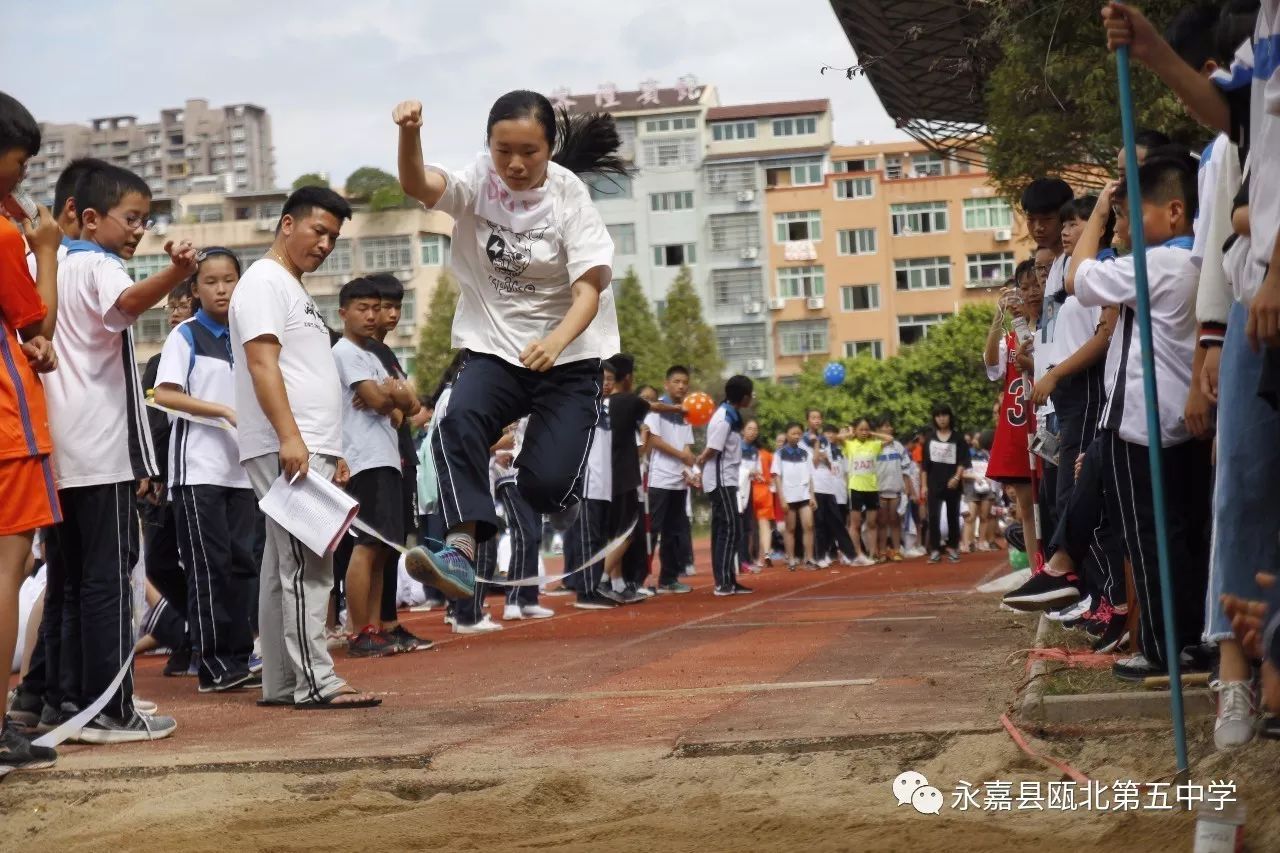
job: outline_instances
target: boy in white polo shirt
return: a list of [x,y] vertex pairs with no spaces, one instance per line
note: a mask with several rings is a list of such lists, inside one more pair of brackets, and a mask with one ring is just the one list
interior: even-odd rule
[[712,559],[715,584],[714,595],[721,596],[752,593],[751,589],[737,582],[740,524],[737,502],[738,479],[742,456],[741,432],[744,425],[741,410],[749,408],[753,400],[753,381],[746,376],[736,375],[727,380],[725,387],[725,402],[716,410],[707,426],[706,446],[697,461],[703,472],[703,485],[712,507],[711,535],[712,539]]
[[[43,631],[47,656],[46,711],[59,712],[41,724],[56,724],[105,693],[133,647],[130,576],[138,554],[138,517],[134,499],[161,486],[151,481],[157,470],[133,346],[131,325],[194,269],[194,251],[189,244],[165,244],[173,265],[147,280],[135,283],[124,268],[150,224],[150,189],[142,179],[121,167],[103,166],[85,175],[74,190],[82,238],[72,242],[58,272],[59,307],[55,343],[60,368],[44,378],[53,442],[53,460],[64,519],[52,528],[47,543],[49,574]],[[142,717],[134,710],[132,676],[129,672],[101,713],[78,734],[83,742],[108,743],[153,739],[169,735],[177,725],[171,718]]]
[[252,592],[258,569],[251,546],[258,510],[250,483],[239,461],[236,434],[217,424],[235,425],[232,351],[227,319],[232,293],[240,277],[239,261],[231,251],[215,246],[198,252],[196,276],[190,291],[197,311],[168,335],[158,365],[155,386],[155,402],[169,409],[217,421],[211,425],[172,415],[167,472],[178,546],[188,576],[188,617],[201,650],[197,690],[202,693],[221,692],[256,685],[257,677],[250,672],[249,660],[254,644],[251,624]]
[[[1196,168],[1191,156],[1151,155],[1139,169],[1147,258],[1154,360],[1158,387],[1160,436],[1148,436],[1139,332],[1136,320],[1136,281],[1132,256],[1102,263],[1095,259],[1117,184],[1108,185],[1080,236],[1067,274],[1066,287],[1084,307],[1121,306],[1121,316],[1107,352],[1106,370],[1108,399],[1102,414],[1103,467],[1108,473],[1107,516],[1119,520],[1134,575],[1135,600],[1141,608],[1137,655],[1114,664],[1116,677],[1133,680],[1167,672],[1167,658],[1198,642],[1203,622],[1208,563],[1209,468],[1208,445],[1192,440],[1183,416],[1189,389],[1196,336],[1195,300],[1198,272],[1191,259],[1192,229],[1196,208]],[[1165,498],[1178,647],[1166,649],[1160,578],[1156,561],[1156,531],[1147,447],[1150,441],[1160,441],[1166,475]]]
[[[301,276],[318,268],[334,248],[343,221],[351,216],[349,204],[331,190],[304,186],[287,199],[271,250],[247,270],[233,297],[230,310],[240,457],[256,493],[264,496],[278,477],[321,476],[344,485],[350,474],[342,457],[342,390],[323,315],[302,285]],[[333,580],[332,554],[313,554],[272,519],[267,519],[259,598],[259,625],[263,664],[263,703],[307,709],[373,707],[382,700],[354,689],[336,675],[326,642],[325,623]]]

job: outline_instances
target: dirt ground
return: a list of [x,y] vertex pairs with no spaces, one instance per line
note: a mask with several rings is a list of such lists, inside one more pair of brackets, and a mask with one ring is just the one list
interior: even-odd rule
[[[412,680],[388,662],[344,662],[353,679],[388,697],[380,711],[318,715],[203,702],[186,682],[158,677],[158,661],[140,665],[139,689],[179,716],[183,729],[170,741],[109,749],[69,747],[55,771],[10,774],[0,786],[0,850],[304,851],[309,850],[823,851],[1191,850],[1195,816],[1181,811],[1005,811],[955,810],[952,793],[959,782],[1059,782],[1061,774],[1026,756],[998,723],[1024,673],[1017,650],[1030,644],[1033,622],[995,609],[993,598],[970,592],[992,566],[968,561],[952,570],[911,564],[847,573],[762,575],[753,601],[712,599],[701,576],[697,592],[602,615],[576,613],[476,640],[450,642],[417,657]],[[1033,749],[1060,758],[1097,781],[1168,781],[1173,749],[1167,725],[1113,723],[1057,732],[1027,731]],[[1233,780],[1248,807],[1247,850],[1280,850],[1280,811],[1275,801],[1280,745],[1265,741],[1234,757],[1212,753],[1210,720],[1191,724],[1192,782]],[[903,770],[919,771],[944,794],[942,813],[928,816],[895,801],[891,782]]]

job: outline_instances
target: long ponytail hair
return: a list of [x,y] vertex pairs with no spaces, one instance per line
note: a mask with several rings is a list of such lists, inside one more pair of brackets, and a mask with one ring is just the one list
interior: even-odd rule
[[614,119],[611,114],[596,112],[573,115],[563,108],[556,110],[545,96],[528,90],[516,90],[504,94],[494,102],[487,119],[486,141],[497,121],[532,117],[542,126],[551,154],[551,161],[579,175],[589,174],[627,176],[630,171],[618,152],[621,142]]

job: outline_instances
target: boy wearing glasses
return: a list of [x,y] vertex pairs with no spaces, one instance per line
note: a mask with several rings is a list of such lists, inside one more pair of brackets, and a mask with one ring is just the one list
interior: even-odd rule
[[[48,678],[42,726],[58,725],[105,693],[133,647],[130,574],[138,555],[138,519],[134,497],[150,494],[157,469],[130,329],[137,319],[195,270],[194,249],[187,243],[165,245],[173,264],[149,279],[135,283],[124,268],[149,225],[150,190],[143,180],[122,167],[104,166],[83,176],[74,190],[81,231],[58,270],[59,308],[55,336],[60,368],[45,379],[56,483],[64,520],[50,529],[46,547],[49,576],[42,630],[48,654]],[[132,673],[128,672],[103,709],[77,736],[82,743],[112,743],[155,739],[170,735],[177,725],[171,717],[142,717],[134,710]]]

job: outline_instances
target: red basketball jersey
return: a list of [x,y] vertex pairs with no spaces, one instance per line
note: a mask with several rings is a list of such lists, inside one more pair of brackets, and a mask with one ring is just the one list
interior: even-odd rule
[[1030,400],[1031,383],[1020,371],[1014,360],[1016,347],[1016,337],[1011,332],[1006,335],[1004,390],[986,477],[997,480],[1031,478],[1031,473],[1028,448],[1029,439],[1034,433],[1034,408]]

